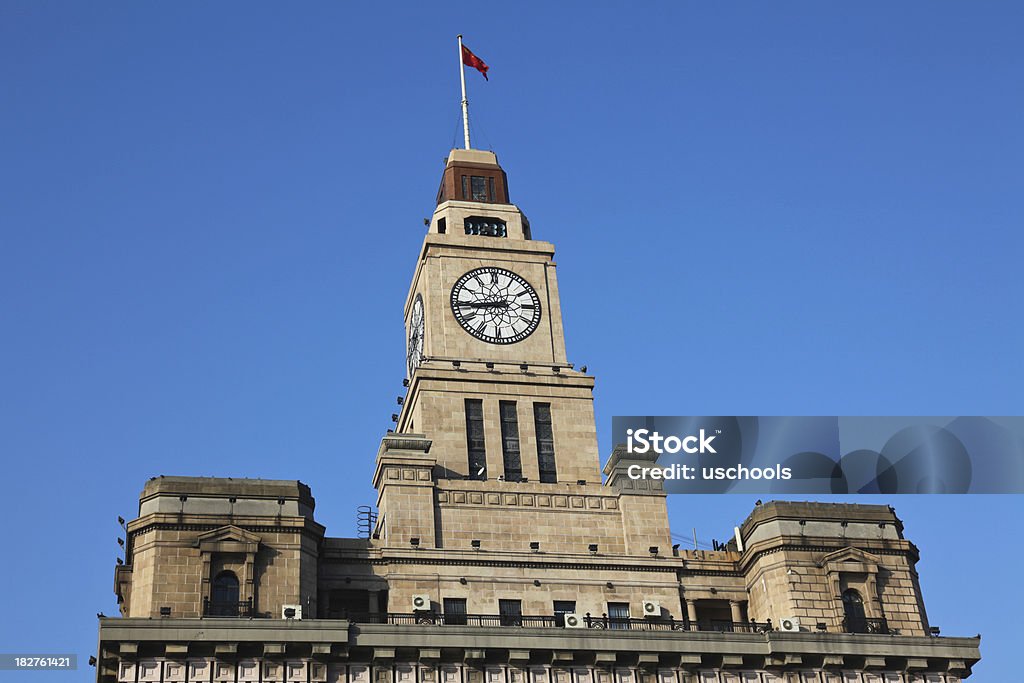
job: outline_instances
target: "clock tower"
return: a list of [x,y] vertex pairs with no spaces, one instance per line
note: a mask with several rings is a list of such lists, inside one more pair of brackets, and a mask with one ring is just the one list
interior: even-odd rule
[[[603,485],[593,409],[594,379],[567,361],[553,244],[535,239],[528,219],[509,197],[507,177],[493,152],[455,148],[448,156],[437,195],[437,205],[417,259],[405,305],[408,386],[395,431],[383,439],[374,483],[378,490],[379,536],[385,545],[407,546],[415,538],[421,547],[464,548],[474,541],[491,550],[522,551],[550,530],[561,552],[585,552],[594,543],[608,552],[648,554],[649,547],[671,545],[663,490],[644,490],[643,496],[628,500]],[[480,513],[489,513],[490,523],[481,531]],[[635,510],[644,521],[629,522]]]
[[592,405],[593,379],[567,363],[553,244],[533,239],[529,222],[517,206],[510,203],[506,177],[493,152],[456,149],[448,157],[437,199],[438,203],[417,261],[405,307],[408,345],[409,393],[398,422],[397,433],[422,433],[434,441],[431,452],[437,459],[442,479],[501,480],[510,483],[600,482],[599,461]]

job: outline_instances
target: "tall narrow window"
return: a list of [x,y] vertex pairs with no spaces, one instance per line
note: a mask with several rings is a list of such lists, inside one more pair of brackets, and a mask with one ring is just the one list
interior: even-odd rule
[[467,625],[467,600],[464,598],[443,598],[443,616],[444,624],[449,625]]
[[487,180],[488,191],[489,201],[496,201],[496,196],[494,188],[494,177],[488,177]]
[[512,401],[501,401],[499,405],[500,410],[501,430],[505,480],[519,482],[522,478],[522,471],[519,436],[518,421],[516,403]]
[[499,608],[500,624],[503,626],[522,626],[522,605],[521,600],[499,599]]
[[609,628],[620,630],[629,628],[629,604],[621,602],[608,602],[608,609]]
[[465,175],[461,175],[461,191],[462,189],[461,198],[464,199],[469,199],[468,182],[468,177]]
[[544,403],[534,403],[534,409],[535,429],[536,433],[540,482],[547,483],[553,483],[557,482],[552,424],[551,417],[550,404]]
[[482,480],[486,478],[486,460],[482,400],[476,399],[465,399],[467,431],[469,478]]
[[471,181],[472,200],[484,202],[488,201],[486,186],[486,178],[479,176],[471,176]]

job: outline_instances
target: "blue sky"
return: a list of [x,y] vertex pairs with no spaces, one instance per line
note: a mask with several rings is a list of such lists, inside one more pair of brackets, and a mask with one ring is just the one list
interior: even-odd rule
[[[7,466],[5,536],[3,650],[92,652],[96,611],[117,612],[111,589],[119,515],[132,516],[143,481],[158,473],[299,478],[313,486],[319,517],[333,536],[354,533],[355,505],[373,502],[371,467],[405,373],[402,304],[446,153],[458,136],[457,34],[491,66],[490,83],[468,72],[476,147],[494,148],[509,175],[511,196],[530,217],[535,237],[556,243],[570,360],[597,375],[596,407],[604,454],[612,414],[1020,414],[1024,381],[1022,303],[1024,134],[1021,127],[1024,11],[1017,3],[495,3],[459,4],[82,3],[9,0],[0,5],[0,323],[0,448]],[[1010,681],[1021,603],[1010,568],[1024,560],[1012,525],[1024,508],[1020,497],[905,497],[893,502],[923,554],[920,568],[930,617],[948,634],[985,634],[975,681]],[[753,506],[744,495],[670,500],[674,534],[722,538]],[[87,680],[91,669],[38,680]]]

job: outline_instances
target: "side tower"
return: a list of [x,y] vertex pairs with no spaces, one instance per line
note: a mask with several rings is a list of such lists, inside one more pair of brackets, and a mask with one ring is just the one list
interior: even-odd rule
[[127,524],[126,562],[115,571],[115,587],[121,614],[126,617],[279,617],[284,605],[303,605],[307,610],[316,607],[318,551],[325,529],[313,520],[314,500],[308,486],[296,481],[160,476],[149,479],[140,495],[138,516]]
[[787,615],[808,627],[824,623],[827,630],[851,633],[893,633],[926,637],[930,631],[916,568],[919,555],[915,545],[903,537],[903,525],[891,507],[881,505],[837,504],[779,501],[757,506],[740,528],[746,549],[741,560],[753,615]]

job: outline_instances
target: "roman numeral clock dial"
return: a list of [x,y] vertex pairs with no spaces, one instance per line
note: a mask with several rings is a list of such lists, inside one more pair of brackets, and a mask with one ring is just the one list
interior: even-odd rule
[[424,334],[424,316],[422,296],[417,294],[411,312],[409,330],[409,336],[407,344],[407,363],[408,375],[410,380],[414,371],[422,361]]
[[541,315],[540,301],[535,289],[524,279],[511,271],[493,267],[485,267],[466,272],[454,285],[451,294],[451,307],[455,317],[463,328],[471,335],[483,341],[494,344],[511,344],[525,339],[537,328]]

